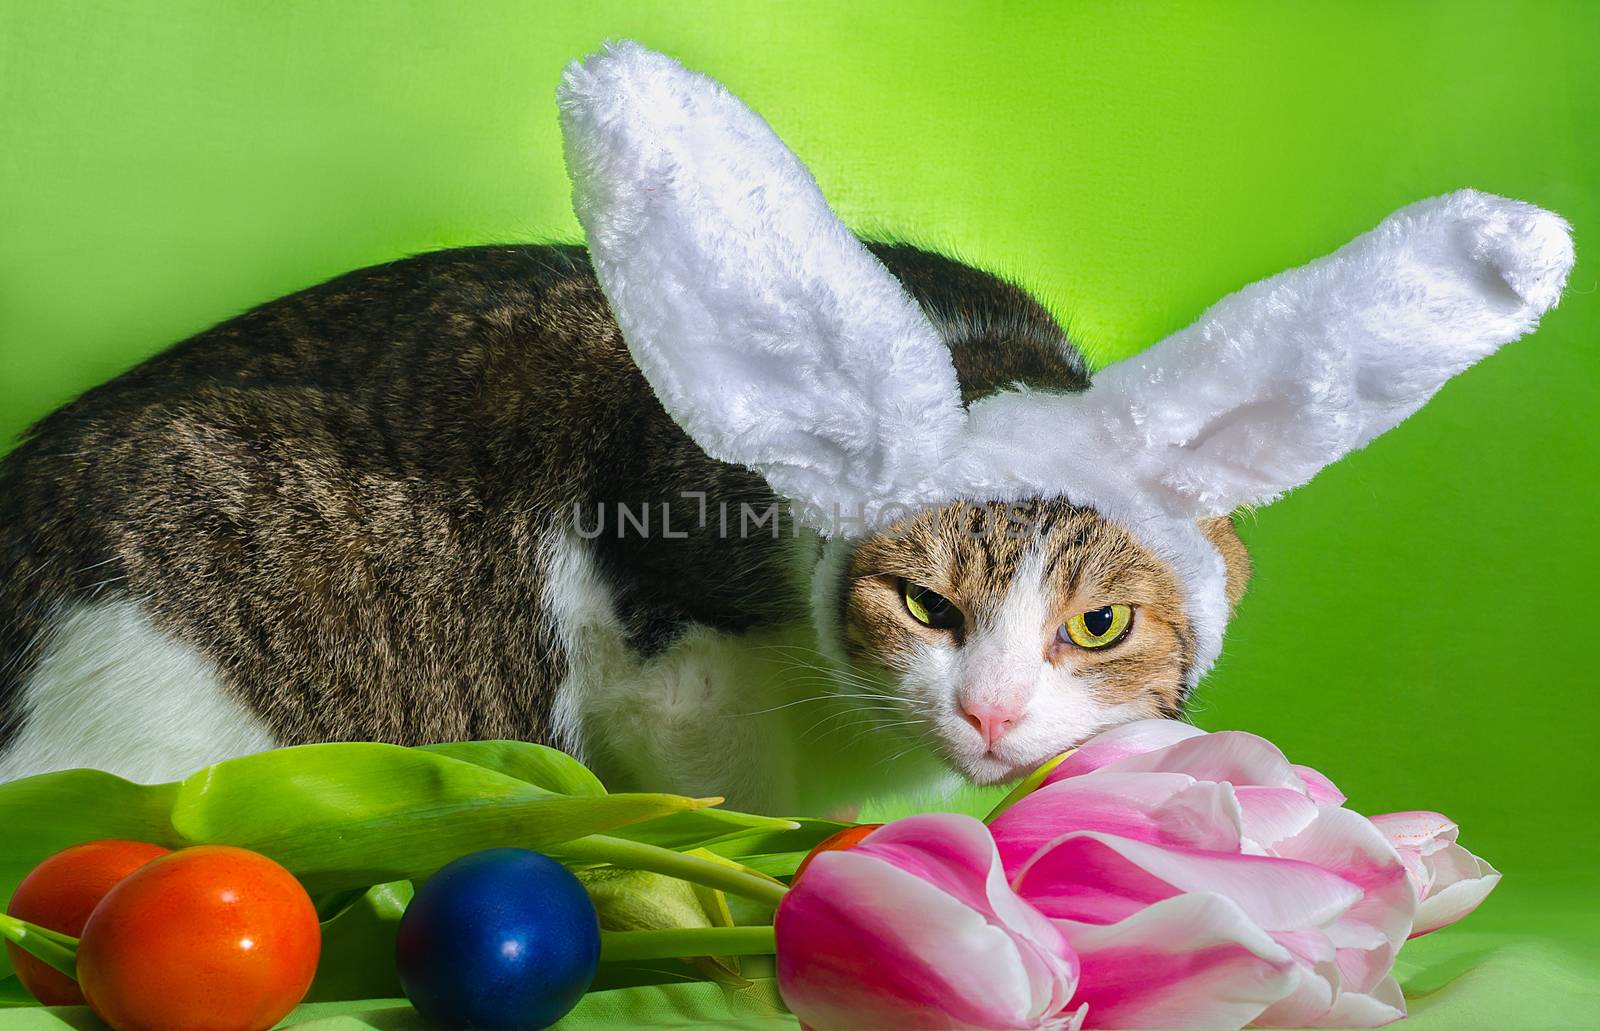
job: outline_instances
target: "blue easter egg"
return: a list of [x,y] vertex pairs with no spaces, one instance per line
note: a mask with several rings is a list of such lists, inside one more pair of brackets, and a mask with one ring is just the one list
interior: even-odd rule
[[443,867],[419,888],[399,923],[396,951],[399,976],[407,997],[426,1020],[439,1027],[518,1031],[548,1027],[574,1007],[592,982],[599,960],[600,936],[597,912],[579,881],[563,865],[537,852],[501,847],[467,855]]

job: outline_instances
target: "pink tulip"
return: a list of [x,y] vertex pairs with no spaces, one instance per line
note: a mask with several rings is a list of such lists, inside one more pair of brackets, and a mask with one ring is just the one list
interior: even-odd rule
[[1078,961],[1058,929],[1010,890],[991,835],[981,822],[964,816],[932,814],[902,819],[873,832],[851,850],[820,853],[787,894],[777,912],[778,980],[785,1002],[806,1026],[820,1031],[930,1029],[1078,1028],[1083,1014],[1064,1012],[1078,982]]
[[1128,757],[1146,754],[1189,739],[1204,736],[1205,732],[1194,726],[1174,720],[1148,719],[1119,725],[1088,739],[1059,762],[1045,779],[1046,784],[1097,770],[1108,764]]
[[1273,745],[1254,735],[1235,732],[1209,734],[1169,721],[1145,721],[1116,728],[1091,740],[1055,768],[1041,787],[996,817],[991,828],[1014,888],[1058,925],[1081,958],[1083,973],[1075,1004],[1088,1003],[1088,1027],[1375,1026],[1404,1016],[1404,1004],[1388,971],[1411,926],[1417,903],[1400,856],[1370,821],[1337,805],[1343,796],[1318,772],[1289,763]]
[[1370,820],[1343,807],[1343,793],[1317,770],[1292,764],[1270,743],[1246,732],[1205,733],[1184,724],[1154,720],[1120,726],[1090,740],[1055,766],[1036,789],[993,818],[988,829],[964,816],[932,815],[899,820],[870,834],[854,850],[820,854],[780,905],[777,922],[779,984],[790,1007],[815,1031],[867,1028],[1109,1028],[1376,1027],[1405,1016],[1405,1003],[1391,970],[1403,941],[1459,919],[1478,905],[1500,876],[1456,843],[1456,826],[1435,812],[1396,813]]
[[1411,938],[1425,934],[1460,920],[1476,908],[1500,880],[1501,875],[1489,864],[1475,856],[1457,843],[1458,827],[1445,816],[1434,812],[1414,811],[1374,816],[1371,820],[1396,848],[1405,865],[1419,904]]
[[[1259,1027],[1376,1027],[1405,1017],[1405,1003],[1391,972],[1396,955],[1409,934],[1416,911],[1416,899],[1396,850],[1368,819],[1350,810],[1332,806],[1320,808],[1312,823],[1296,835],[1276,841],[1270,847],[1271,856],[1311,864],[1331,872],[1360,890],[1362,896],[1327,929],[1313,960],[1302,957],[1300,986],[1291,996],[1268,1010],[1256,1022]],[[1324,954],[1327,946],[1333,947],[1331,957]]]

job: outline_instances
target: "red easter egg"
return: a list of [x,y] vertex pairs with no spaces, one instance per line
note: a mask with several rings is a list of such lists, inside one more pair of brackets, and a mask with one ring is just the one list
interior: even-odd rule
[[[19,883],[7,907],[8,915],[78,938],[94,908],[113,887],[138,868],[170,851],[160,846],[142,842],[110,839],[86,842],[66,848],[41,862]],[[9,958],[24,987],[43,1005],[84,1005],[85,999],[75,982],[13,944],[7,943]]]
[[281,865],[255,852],[226,846],[198,846],[154,860],[114,887],[94,910],[83,931],[78,956],[79,982],[91,1008],[117,1031],[265,1031],[278,1023],[304,996],[315,974],[320,951],[320,929],[314,904],[298,881]]

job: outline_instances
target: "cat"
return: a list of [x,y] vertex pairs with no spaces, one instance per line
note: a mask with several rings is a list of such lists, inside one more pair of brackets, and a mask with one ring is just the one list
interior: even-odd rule
[[1270,499],[1405,418],[1455,372],[1530,328],[1559,295],[1572,254],[1564,222],[1529,205],[1465,191],[1409,207],[1335,255],[1225,298],[1193,328],[1095,376],[1057,320],[1017,284],[923,248],[857,239],[832,216],[803,167],[759,119],[717,84],[627,43],[570,69],[560,95],[570,168],[589,246],[524,244],[451,249],[363,269],[262,306],[173,347],[44,418],[0,464],[0,780],[84,765],[147,781],[174,779],[213,761],[277,746],[344,739],[403,744],[498,737],[553,744],[592,765],[609,787],[718,795],[753,811],[819,814],[878,790],[950,779],[1003,783],[1103,728],[1147,716],[1176,717],[1216,654],[1251,567],[1228,513]]

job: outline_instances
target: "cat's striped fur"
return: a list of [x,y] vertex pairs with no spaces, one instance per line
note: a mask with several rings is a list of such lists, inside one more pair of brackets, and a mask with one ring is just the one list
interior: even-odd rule
[[[928,647],[888,585],[915,576],[987,619],[1013,590],[1040,594],[1050,611],[1137,598],[1141,628],[1116,657],[1102,657],[1080,686],[1118,711],[1176,712],[1190,648],[1172,574],[1125,533],[1061,499],[1038,502],[1041,533],[1019,541],[975,543],[955,529],[960,511],[935,512],[853,547],[792,530],[726,534],[713,516],[727,505],[763,511],[777,499],[755,473],[708,459],[668,417],[635,367],[579,247],[497,246],[437,252],[360,271],[254,309],[157,356],[45,418],[0,465],[0,777],[83,763],[157,779],[201,761],[268,744],[363,738],[409,744],[464,738],[544,740],[586,754],[617,782],[735,792],[752,804],[777,803],[780,771],[729,786],[751,751],[784,751],[757,739],[686,765],[688,751],[733,741],[733,711],[789,704],[756,682],[716,686],[671,711],[704,725],[676,738],[660,706],[623,697],[630,686],[681,702],[681,678],[758,677],[735,657],[746,643],[806,656],[810,688],[785,680],[788,693],[873,683],[873,705],[909,707],[905,734],[926,732],[923,697],[884,702],[916,678],[913,639]],[[1049,391],[1079,391],[1089,382],[1083,361],[1051,316],[1016,286],[959,263],[907,245],[871,245],[942,330],[968,401],[1018,382]],[[659,513],[671,505],[671,534],[617,525],[619,511]],[[1224,520],[1211,533],[1244,569],[1236,538]],[[155,664],[116,658],[142,641],[159,654]],[[1046,564],[1039,584],[1016,580],[1030,556]],[[844,673],[826,672],[834,644],[849,653]]]

